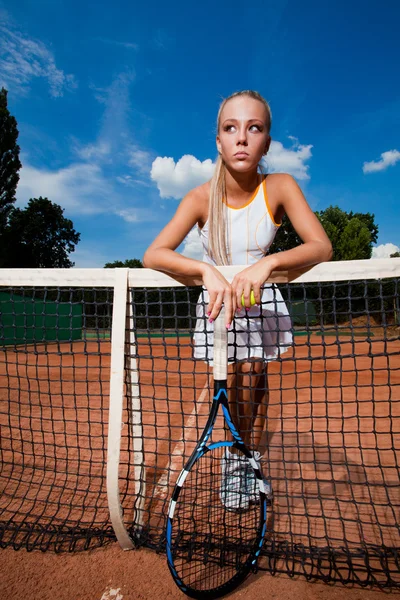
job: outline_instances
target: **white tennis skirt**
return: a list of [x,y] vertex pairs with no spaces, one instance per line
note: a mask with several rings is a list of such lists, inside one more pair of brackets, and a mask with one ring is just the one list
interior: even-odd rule
[[[235,362],[251,360],[272,361],[277,359],[293,345],[293,333],[291,320],[286,305],[280,292],[275,284],[267,284],[263,289],[261,306],[253,306],[247,312],[244,308],[235,317],[228,333],[228,362]],[[194,345],[194,358],[202,360],[212,365],[213,357],[213,323],[209,323],[209,319],[206,314],[206,310],[209,298],[208,292],[204,289],[200,295],[196,309],[197,320],[193,339]]]

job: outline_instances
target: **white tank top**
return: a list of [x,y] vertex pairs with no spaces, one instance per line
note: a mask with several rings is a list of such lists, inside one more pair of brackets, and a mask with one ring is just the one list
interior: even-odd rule
[[[256,263],[266,254],[274,239],[280,224],[276,223],[269,205],[266,187],[266,176],[261,182],[250,199],[243,207],[235,208],[228,205],[226,213],[227,223],[227,247],[229,263],[233,265],[250,265]],[[208,253],[208,220],[199,232],[203,247],[203,261],[215,265]]]

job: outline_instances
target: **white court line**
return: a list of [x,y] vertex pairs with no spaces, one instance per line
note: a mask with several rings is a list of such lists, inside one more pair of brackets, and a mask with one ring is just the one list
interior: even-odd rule
[[120,588],[116,588],[114,589],[110,588],[104,592],[100,600],[123,600],[123,596],[120,592]]
[[[207,381],[197,401],[195,401],[195,405],[190,416],[184,426],[182,439],[176,444],[164,473],[160,478],[154,492],[154,497],[165,496],[166,488],[168,481],[168,477],[171,470],[177,471],[179,467],[179,464],[182,460],[183,453],[186,442],[194,441],[195,425],[196,417],[199,411],[199,409],[204,403],[209,391],[208,384]],[[191,432],[189,437],[184,436],[186,431]]]

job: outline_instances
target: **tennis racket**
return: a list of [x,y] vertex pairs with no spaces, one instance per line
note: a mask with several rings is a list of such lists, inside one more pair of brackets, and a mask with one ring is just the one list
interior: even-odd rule
[[[205,599],[217,598],[235,589],[255,567],[261,550],[266,530],[267,504],[263,480],[259,465],[243,442],[232,420],[228,404],[227,391],[227,333],[222,310],[214,324],[214,396],[208,420],[196,447],[179,476],[170,501],[166,528],[167,561],[171,574],[181,591],[192,598]],[[232,441],[213,441],[212,436],[220,406],[226,424],[232,436]]]

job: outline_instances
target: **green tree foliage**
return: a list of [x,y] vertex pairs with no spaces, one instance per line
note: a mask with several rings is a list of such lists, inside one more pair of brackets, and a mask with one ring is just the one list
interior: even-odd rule
[[[371,242],[376,243],[378,238],[379,228],[375,221],[375,215],[368,213],[357,213],[349,212],[349,219],[355,218],[361,221],[367,227],[370,232],[371,236]],[[371,251],[372,253],[372,248]]]
[[114,261],[110,263],[106,263],[103,268],[143,268],[143,266],[142,262],[138,259],[134,258],[135,259],[128,259],[124,261]]
[[45,198],[30,199],[25,209],[13,208],[10,214],[5,234],[6,250],[2,258],[3,266],[10,268],[68,268],[75,265],[69,260],[68,254],[73,251],[80,238],[80,234],[75,231],[72,221],[64,217],[64,210],[58,205]]
[[21,167],[21,163],[19,159],[19,153],[20,149],[17,143],[18,135],[17,123],[15,118],[10,114],[7,105],[7,91],[3,87],[0,91],[0,235],[1,237],[7,222],[8,215],[14,204],[17,185],[19,180],[19,176],[18,172]]
[[399,258],[400,256],[400,252],[398,251],[389,255],[391,256],[389,257],[394,258]]
[[377,242],[378,228],[374,220],[374,216],[369,213],[355,213],[351,212],[347,213],[336,206],[330,206],[326,210],[317,212],[316,215],[323,226],[333,246],[333,260],[348,260],[367,259],[371,258],[372,252],[372,244]]
[[[372,245],[377,242],[378,230],[378,226],[375,224],[374,215],[367,213],[355,213],[351,212],[347,213],[336,206],[331,206],[326,209],[315,213],[323,226],[333,246],[333,260],[348,260],[367,259],[371,257],[372,251]],[[275,240],[271,248],[271,253],[280,252],[294,248],[302,243],[300,239],[287,217],[285,217],[280,228],[277,233]]]

